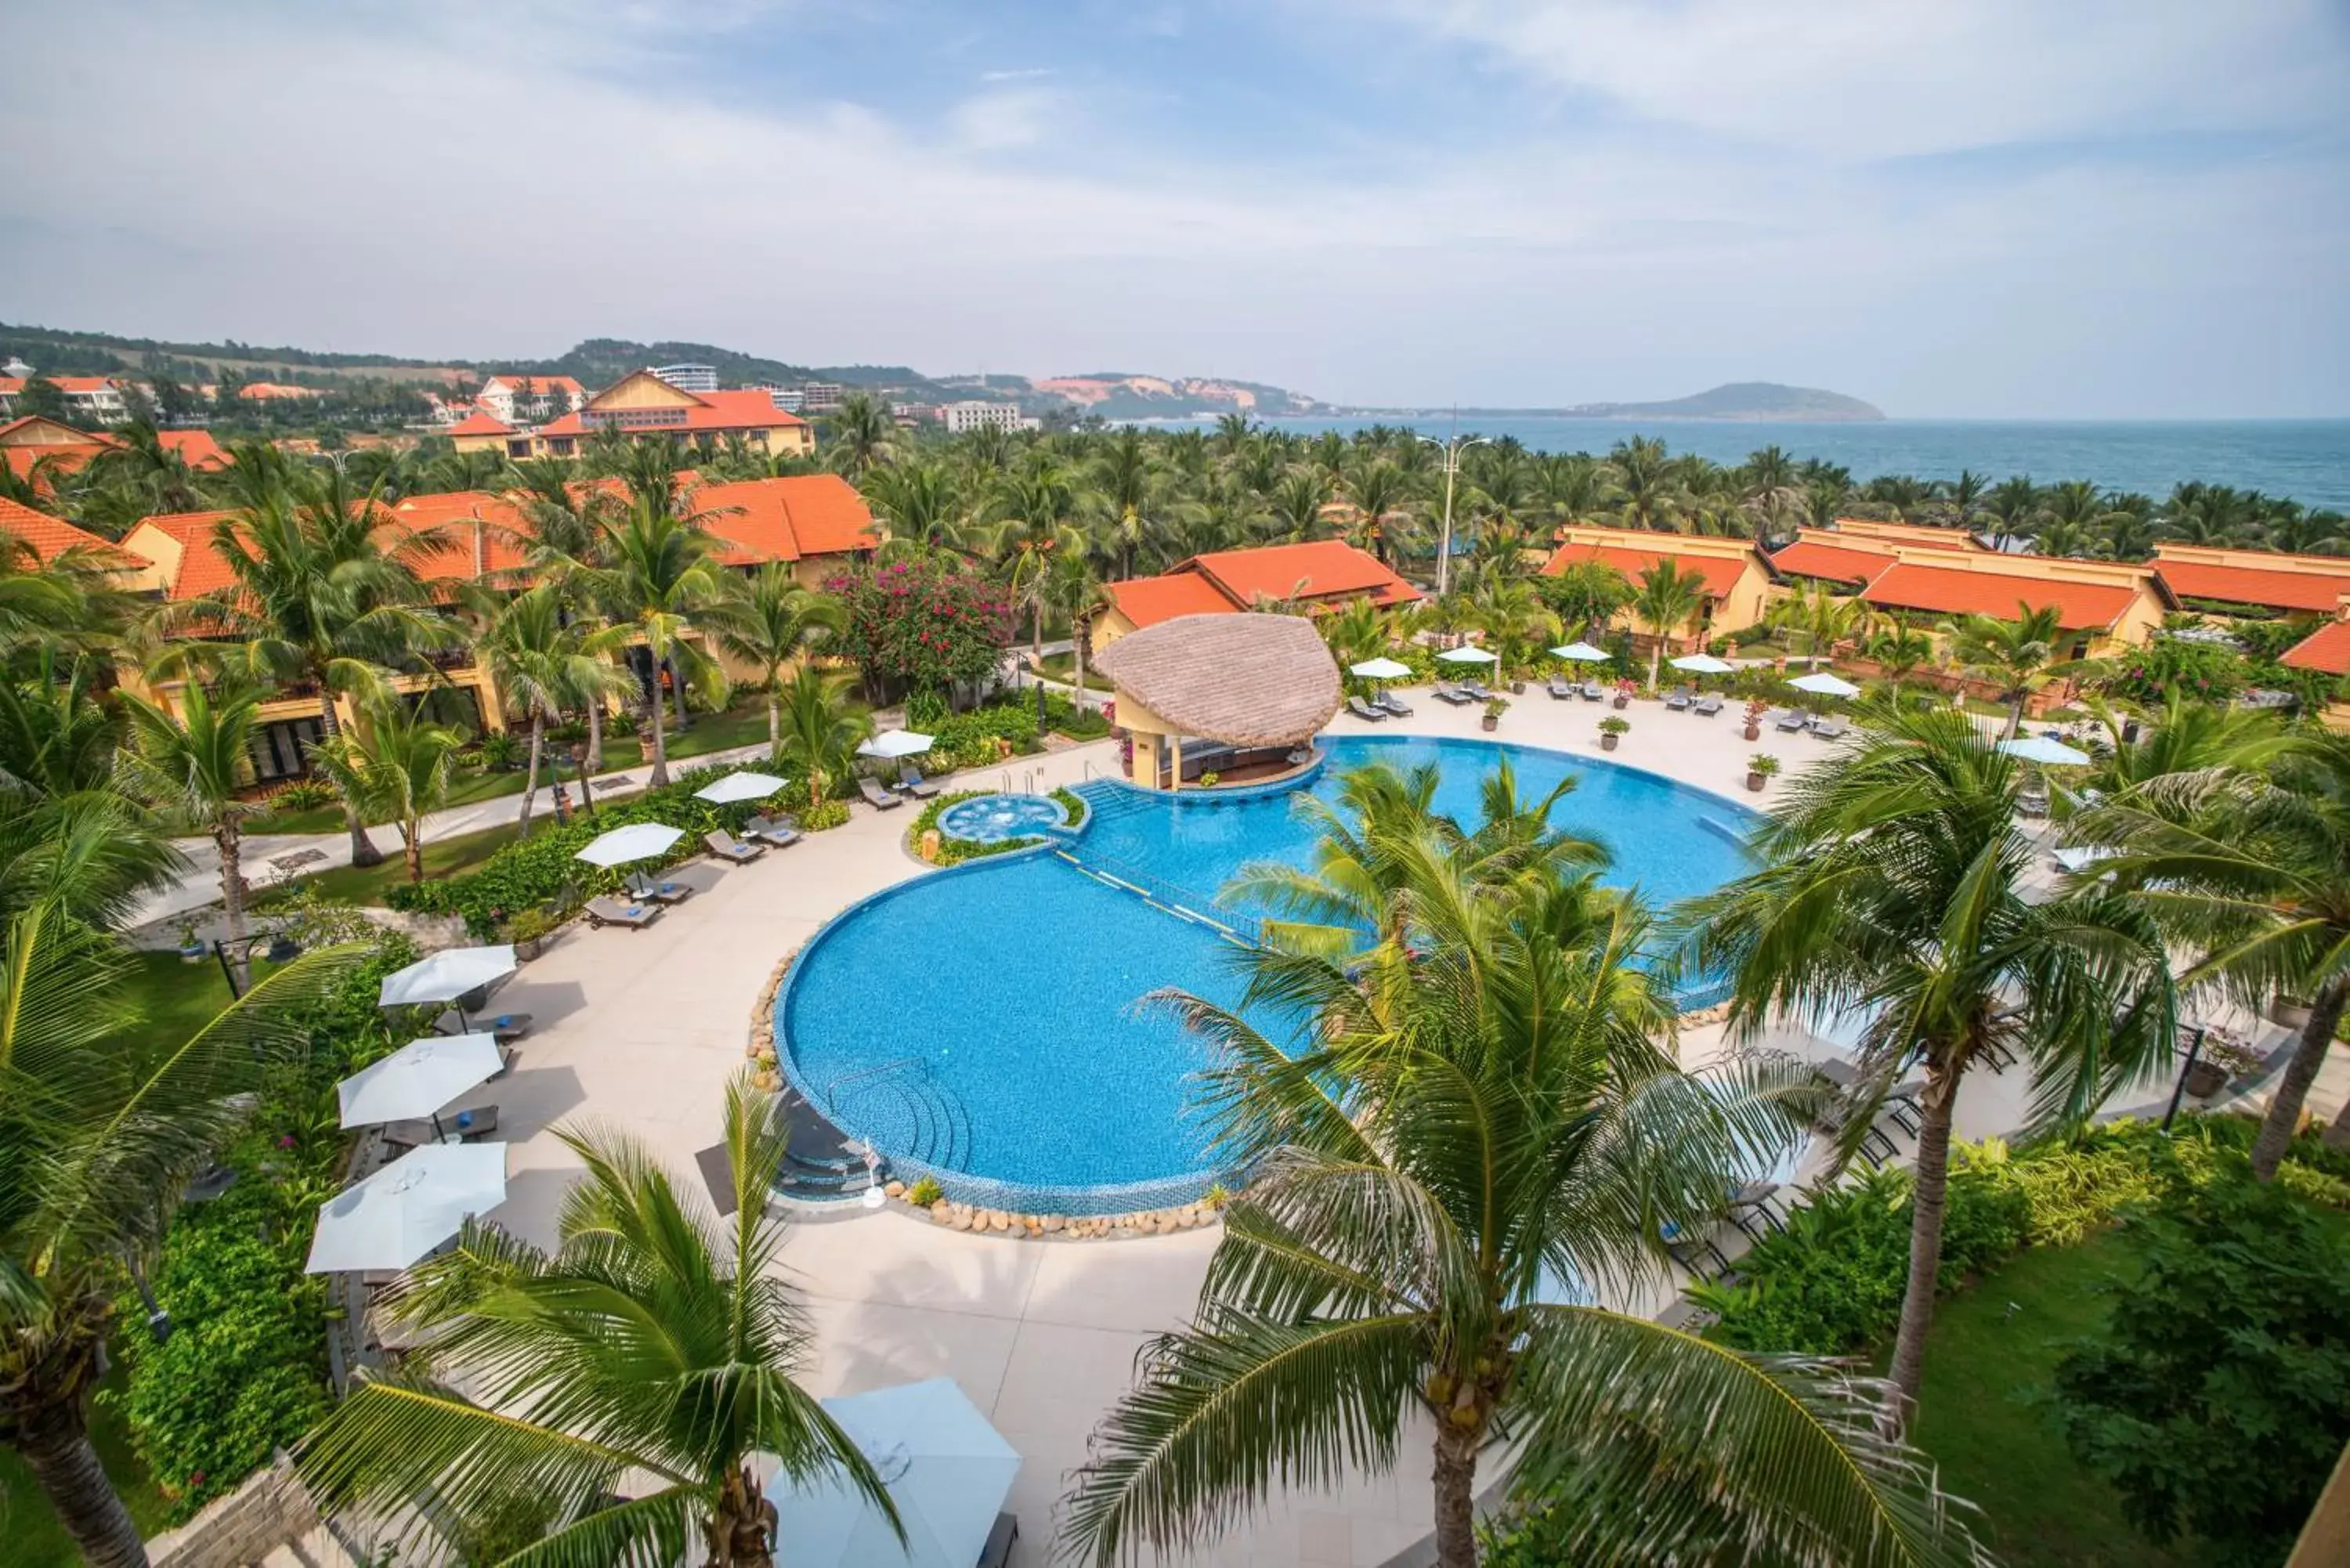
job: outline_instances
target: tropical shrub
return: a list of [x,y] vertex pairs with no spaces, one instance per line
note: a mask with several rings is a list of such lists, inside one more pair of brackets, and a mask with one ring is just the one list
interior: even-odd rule
[[1014,634],[1014,609],[1002,587],[972,572],[958,570],[932,556],[839,573],[825,582],[825,591],[842,600],[846,625],[830,648],[856,662],[869,686],[937,691],[983,681],[993,675]]
[[289,814],[317,809],[335,804],[338,797],[332,787],[321,780],[305,778],[296,780],[280,787],[267,797],[265,805],[270,812]]
[[1006,747],[1014,753],[1038,750],[1038,727],[1033,701],[1014,700],[980,706],[945,719],[932,731],[933,745],[922,760],[926,772],[941,772],[980,766],[999,761]]
[[1091,702],[1081,714],[1071,698],[1049,691],[1046,698],[1046,723],[1051,730],[1079,741],[1099,738],[1108,733],[1112,723],[1099,702]]
[[[958,838],[941,831],[936,865],[947,866],[1034,846],[1038,838],[1035,836],[1006,838],[993,842],[980,842]],[[910,847],[918,850],[926,833],[935,829],[940,816],[951,805],[995,792],[984,790],[964,790],[941,794],[926,805],[908,830],[906,841]]]
[[2111,1318],[2058,1363],[2047,1407],[2079,1463],[2116,1488],[2130,1523],[2159,1544],[2199,1536],[2210,1562],[2262,1566],[2284,1560],[2350,1433],[2350,1228],[2277,1187],[2251,1182],[2247,1167],[2230,1158],[2223,1173],[2200,1184],[2180,1178],[2132,1222],[2144,1272],[2115,1294]]
[[909,1189],[906,1195],[908,1202],[918,1208],[928,1208],[941,1201],[944,1195],[940,1184],[932,1176],[925,1175],[918,1179]]
[[1051,798],[1060,805],[1066,815],[1067,826],[1073,829],[1083,826],[1091,809],[1084,798],[1066,787],[1057,787],[1051,792]]
[[2158,636],[2129,655],[2102,683],[2111,694],[2137,703],[2158,706],[2175,696],[2221,704],[2245,688],[2249,671],[2245,659],[2227,645]]

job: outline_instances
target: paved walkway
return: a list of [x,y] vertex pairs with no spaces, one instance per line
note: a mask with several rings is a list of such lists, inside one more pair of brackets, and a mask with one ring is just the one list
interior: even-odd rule
[[[499,994],[502,1005],[537,1017],[515,1071],[470,1102],[497,1102],[511,1145],[510,1198],[494,1218],[544,1242],[577,1162],[549,1131],[558,1123],[621,1126],[689,1182],[693,1152],[716,1139],[724,1080],[743,1064],[754,1006],[773,968],[852,900],[924,871],[899,846],[910,811],[879,814],[858,805],[848,824],[744,867],[695,861],[672,874],[699,891],[645,931],[567,929]],[[1212,1230],[1121,1241],[1030,1241],[953,1232],[894,1208],[796,1224],[783,1258],[807,1299],[816,1333],[807,1382],[822,1396],[937,1375],[952,1376],[1025,1458],[1011,1502],[1023,1522],[1022,1565],[1048,1562],[1055,1505],[1100,1415],[1130,1381],[1134,1358],[1152,1334],[1177,1326],[1195,1298],[1215,1236]],[[1381,1564],[1430,1527],[1426,1446],[1410,1443],[1392,1477],[1357,1480],[1335,1495],[1291,1494],[1191,1562],[1245,1568]],[[1827,753],[1828,744],[1804,734],[1743,742],[1734,711],[1706,720],[1638,702],[1617,760],[1752,805],[1742,785],[1747,756],[1765,749],[1795,769]],[[1514,702],[1495,738],[1597,755],[1596,722],[1612,709],[1531,693]],[[1114,742],[1099,742],[983,771],[978,783],[1050,788],[1117,768]],[[1960,1133],[1972,1138],[2018,1124],[2027,1085],[2013,1073],[1970,1079],[1960,1102]],[[1479,736],[1477,711],[1451,709],[1413,692],[1418,716],[1379,731]],[[1722,1049],[1718,1027],[1684,1035],[1683,1059],[1700,1064]],[[1675,1292],[1662,1284],[1618,1304],[1651,1314],[1668,1306]],[[1373,727],[1342,716],[1332,733],[1364,732]]]

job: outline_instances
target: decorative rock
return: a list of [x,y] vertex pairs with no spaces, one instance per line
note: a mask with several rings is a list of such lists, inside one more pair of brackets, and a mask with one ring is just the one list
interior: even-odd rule
[[973,1229],[973,1218],[968,1211],[959,1211],[954,1214],[951,1222],[955,1230],[966,1231]]
[[1047,1233],[1057,1233],[1065,1228],[1066,1220],[1059,1215],[1047,1215],[1041,1218],[1040,1229]]
[[884,1190],[887,1196],[893,1199],[901,1198],[905,1195],[907,1189],[904,1181],[892,1179],[885,1184]]
[[939,1226],[944,1226],[951,1223],[951,1216],[947,1205],[942,1201],[931,1206],[928,1211],[932,1224]]

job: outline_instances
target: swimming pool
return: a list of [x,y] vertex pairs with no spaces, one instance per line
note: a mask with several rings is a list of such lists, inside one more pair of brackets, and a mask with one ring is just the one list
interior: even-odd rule
[[[1190,1077],[1207,1064],[1207,1049],[1141,997],[1175,987],[1231,1005],[1242,989],[1231,927],[1248,923],[1214,905],[1216,889],[1244,861],[1272,858],[1305,864],[1313,836],[1292,814],[1295,787],[1233,796],[1203,793],[1162,795],[1098,782],[1080,788],[1091,814],[1071,841],[980,860],[894,887],[844,911],[805,948],[776,1002],[776,1034],[795,1084],[847,1132],[869,1140],[903,1173],[932,1172],[959,1199],[1027,1211],[1116,1212],[1189,1200],[1211,1180],[1215,1164],[1191,1102]],[[1537,797],[1571,774],[1578,784],[1553,812],[1554,824],[1605,842],[1616,859],[1606,878],[1661,904],[1716,887],[1742,868],[1737,840],[1752,815],[1720,798],[1631,768],[1537,749],[1438,738],[1351,737],[1326,742],[1329,763],[1305,788],[1334,799],[1344,771],[1371,761],[1440,766],[1440,808],[1474,824],[1482,780],[1507,755],[1524,795]]]
[[948,836],[971,842],[997,843],[1008,838],[1036,836],[1041,830],[1064,826],[1068,818],[1062,805],[1049,796],[1017,793],[984,795],[952,805],[939,815],[936,826]]

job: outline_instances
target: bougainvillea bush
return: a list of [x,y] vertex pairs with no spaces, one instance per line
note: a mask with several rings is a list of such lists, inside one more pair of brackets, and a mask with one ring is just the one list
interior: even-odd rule
[[940,691],[983,682],[994,673],[1014,634],[1014,609],[1002,586],[932,558],[858,568],[828,578],[824,589],[845,605],[847,627],[832,647],[856,662],[868,685],[876,691]]

